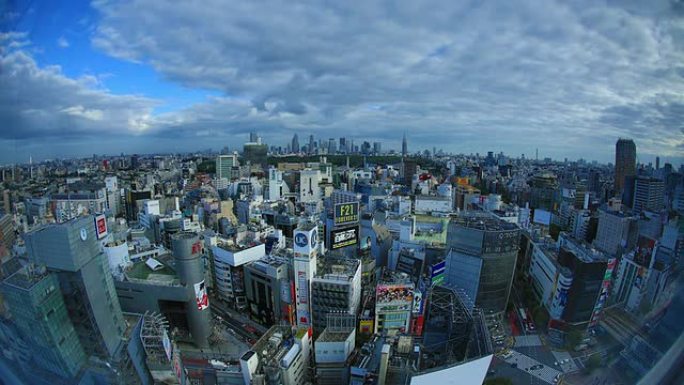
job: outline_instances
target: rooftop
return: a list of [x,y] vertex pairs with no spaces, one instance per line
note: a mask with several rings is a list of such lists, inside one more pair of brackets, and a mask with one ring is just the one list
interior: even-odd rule
[[519,229],[517,225],[509,222],[504,221],[489,213],[477,212],[468,212],[451,217],[451,223],[463,227],[483,231],[510,231]]
[[360,265],[360,261],[356,259],[330,258],[321,258],[319,263],[316,275],[316,278],[328,278],[343,277],[347,278],[346,280],[350,279],[354,276]]
[[341,342],[346,341],[349,336],[354,330],[354,329],[349,330],[345,332],[337,331],[330,331],[326,328],[321,334],[315,342]]
[[36,269],[33,273],[29,273],[26,266],[13,274],[4,280],[4,283],[15,287],[21,289],[28,290],[47,276],[47,274],[44,269]]
[[153,280],[158,277],[154,276],[165,276],[176,277],[176,272],[171,267],[163,263],[164,266],[160,269],[155,271],[151,269],[145,262],[141,261],[130,266],[126,272],[126,276],[130,278],[146,280]]

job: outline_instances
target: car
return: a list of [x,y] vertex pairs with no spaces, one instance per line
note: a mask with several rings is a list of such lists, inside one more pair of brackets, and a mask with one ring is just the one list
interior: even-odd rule
[[513,368],[517,368],[518,366],[518,364],[516,363],[511,363],[511,367]]
[[496,374],[496,371],[493,369],[489,370],[488,370],[487,374],[488,376]]

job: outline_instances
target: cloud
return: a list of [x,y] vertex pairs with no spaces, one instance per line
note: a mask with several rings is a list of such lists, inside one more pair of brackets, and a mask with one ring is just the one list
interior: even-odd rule
[[[398,148],[403,131],[408,133],[410,150],[435,146],[446,150],[471,152],[491,150],[532,154],[537,147],[544,156],[612,160],[616,137],[634,137],[642,154],[681,157],[684,83],[684,13],[680,4],[669,0],[605,2],[567,2],[528,0],[492,2],[462,1],[401,1],[390,4],[356,1],[327,4],[311,1],[295,4],[273,0],[248,2],[211,0],[181,2],[171,7],[163,0],[131,0],[123,2],[93,1],[98,17],[91,43],[96,49],[118,59],[150,66],[165,80],[193,89],[217,91],[221,96],[170,113],[156,114],[153,107],[162,102],[135,95],[113,95],[100,86],[85,85],[85,79],[69,79],[54,67],[39,68],[26,53],[14,52],[3,56],[3,69],[25,68],[20,111],[10,114],[18,126],[11,134],[22,138],[53,132],[56,126],[77,134],[103,131],[195,143],[197,148],[242,143],[241,134],[257,129],[269,144],[284,144],[296,133],[324,138],[346,136],[359,140],[382,141],[385,148]],[[45,101],[32,99],[50,84]],[[66,98],[52,97],[64,86]]]
[[616,136],[643,137],[644,125],[630,124],[623,119],[610,118],[620,106],[631,106],[657,125],[658,137],[648,138],[648,151],[673,155],[677,152],[675,136],[681,133],[675,123],[684,117],[678,105],[684,90],[680,67],[683,60],[684,21],[667,0],[645,7],[636,2],[606,4],[590,1],[570,5],[553,1],[480,2],[404,1],[391,6],[366,2],[345,2],[334,5],[312,2],[296,5],[279,1],[252,2],[190,1],[168,8],[163,1],[135,0],[124,3],[94,2],[102,20],[92,41],[97,48],[122,59],[148,63],[167,79],[189,87],[217,90],[249,100],[257,111],[268,111],[284,129],[309,131],[325,136],[345,132],[374,137],[389,135],[398,143],[397,128],[408,131],[413,143],[429,146],[434,142],[463,148],[464,142],[479,149],[512,147],[530,152],[535,147],[576,156],[595,155],[600,148],[610,159]]
[[141,96],[131,95],[116,95],[102,89],[94,88],[92,77],[73,79],[64,75],[58,66],[39,67],[33,58],[22,50],[8,52],[0,57],[0,119],[3,123],[3,128],[0,132],[0,140],[27,141],[42,141],[49,143],[57,139],[71,140],[78,138],[103,139],[110,136],[137,134],[144,130],[143,122],[149,119],[153,108],[159,102]]
[[63,48],[68,48],[70,45],[68,41],[65,37],[62,36],[57,39],[57,43],[58,47]]

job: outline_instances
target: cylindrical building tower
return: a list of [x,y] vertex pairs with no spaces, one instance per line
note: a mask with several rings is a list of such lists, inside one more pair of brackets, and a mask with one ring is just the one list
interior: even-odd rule
[[208,338],[211,332],[211,320],[206,287],[204,280],[204,272],[200,254],[201,246],[198,235],[190,232],[180,232],[172,236],[172,249],[176,264],[176,270],[181,280],[181,284],[185,286],[190,299],[186,304],[187,317],[189,330],[196,345],[200,347],[204,347],[208,345]]

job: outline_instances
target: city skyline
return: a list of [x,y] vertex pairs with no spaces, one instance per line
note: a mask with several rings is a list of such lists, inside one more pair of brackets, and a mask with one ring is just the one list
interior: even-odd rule
[[[536,148],[542,157],[612,161],[615,139],[626,136],[636,141],[638,162],[683,163],[684,141],[681,128],[684,84],[678,65],[684,56],[677,36],[682,10],[670,2],[562,5],[521,1],[504,5],[423,4],[418,10],[404,3],[391,10],[367,4],[351,4],[328,9],[319,4],[297,7],[274,4],[237,4],[226,7],[208,2],[167,7],[150,0],[126,5],[99,2],[34,5],[18,1],[3,6],[0,39],[0,99],[5,107],[0,112],[5,127],[0,134],[0,164],[55,158],[124,153],[186,152],[226,146],[239,149],[250,131],[260,132],[268,145],[283,145],[297,132],[303,145],[310,134],[323,139],[341,136],[383,143],[383,150],[400,151],[402,131],[407,133],[410,153],[438,144],[445,152],[486,154],[487,150],[532,158]],[[178,27],[167,28],[169,19]]]

